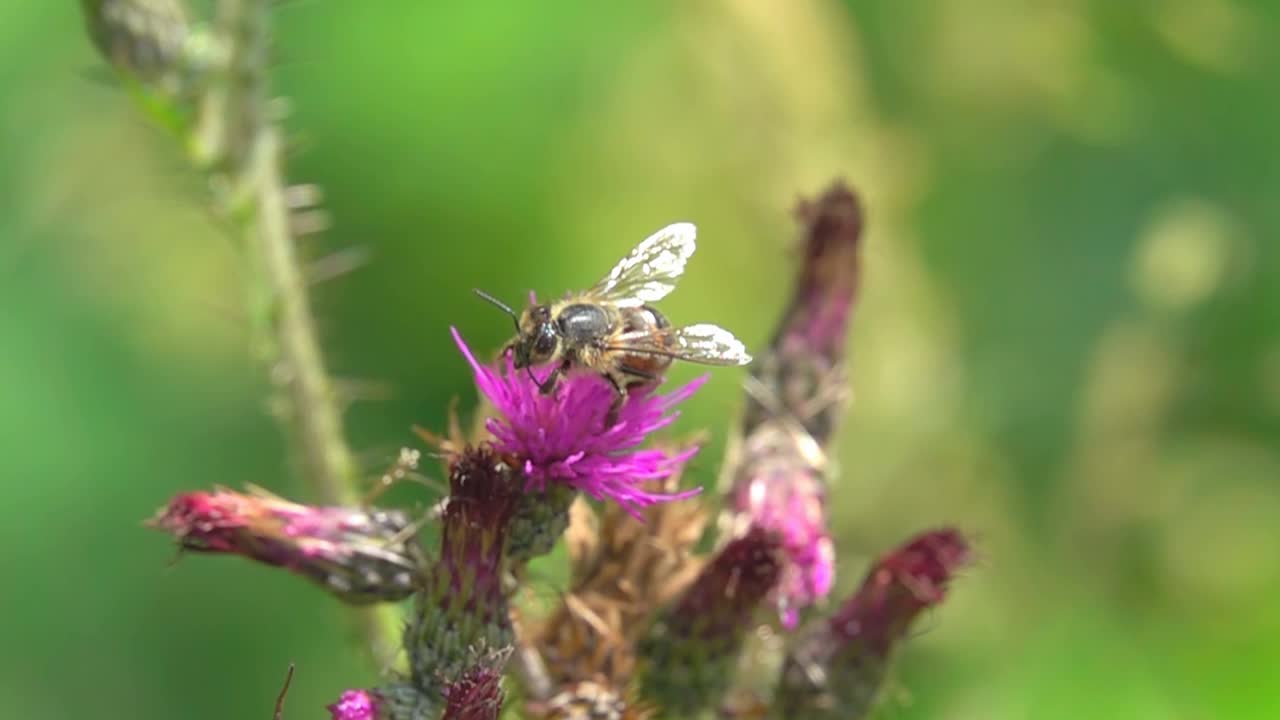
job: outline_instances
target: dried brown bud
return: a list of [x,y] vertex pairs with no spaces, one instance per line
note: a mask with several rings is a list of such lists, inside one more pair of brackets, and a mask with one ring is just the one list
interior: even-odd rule
[[[536,643],[553,676],[551,680],[560,685],[587,678],[601,679],[624,688],[635,671],[635,643],[648,625],[652,613],[689,585],[703,563],[690,552],[702,535],[707,516],[699,503],[691,501],[653,505],[643,510],[643,520],[638,520],[616,505],[607,505],[598,521],[586,501],[579,499],[571,509],[571,522],[567,537],[573,562],[571,589],[537,634]],[[657,491],[678,488],[679,477],[672,477],[654,486]]]
[[547,720],[646,720],[652,716],[651,710],[638,704],[626,694],[608,685],[590,681],[582,681],[567,684],[548,701],[531,708],[532,713]]

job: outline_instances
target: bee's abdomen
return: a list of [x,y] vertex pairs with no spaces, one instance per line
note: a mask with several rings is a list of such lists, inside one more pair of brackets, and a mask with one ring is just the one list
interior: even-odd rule
[[[634,332],[654,331],[669,327],[670,323],[661,312],[648,304],[639,307],[627,309],[624,313],[624,332]],[[627,353],[623,364],[627,369],[650,376],[661,376],[672,363],[671,357],[649,353]]]
[[630,308],[625,312],[624,323],[624,330],[629,332],[636,331],[668,328],[670,324],[663,314],[655,308],[649,305],[643,305],[636,308]]

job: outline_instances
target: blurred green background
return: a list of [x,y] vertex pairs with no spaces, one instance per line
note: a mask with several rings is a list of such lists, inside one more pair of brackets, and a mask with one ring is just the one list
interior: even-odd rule
[[[956,523],[975,534],[981,557],[902,656],[883,718],[1280,718],[1280,180],[1279,5],[1261,0],[1011,0],[589,3],[379,2],[293,2],[279,10],[278,90],[291,100],[292,179],[323,186],[334,229],[304,242],[310,258],[354,247],[369,253],[366,267],[314,288],[329,363],[337,374],[380,391],[348,414],[350,434],[370,475],[380,471],[417,424],[440,428],[451,396],[472,402],[470,379],[446,332],[455,323],[476,346],[497,347],[510,325],[469,293],[475,285],[509,299],[588,285],[639,238],[675,219],[699,223],[700,251],[665,308],[675,321],[715,320],[757,345],[766,340],[790,279],[791,205],[842,175],[861,191],[868,210],[864,286],[851,345],[856,401],[839,435],[833,509],[845,593],[873,555],[931,524]],[[0,568],[0,695],[9,718],[266,718],[288,662],[299,663],[286,718],[316,717],[340,691],[375,679],[350,648],[340,607],[296,578],[235,560],[190,558],[172,568],[173,546],[139,523],[176,491],[255,482],[297,499],[308,495],[264,406],[265,384],[249,353],[238,251],[207,213],[203,189],[173,145],[101,77],[74,3],[0,3]],[[739,374],[725,370],[691,404],[679,427],[716,431],[693,475],[714,484],[725,427],[737,411]]]

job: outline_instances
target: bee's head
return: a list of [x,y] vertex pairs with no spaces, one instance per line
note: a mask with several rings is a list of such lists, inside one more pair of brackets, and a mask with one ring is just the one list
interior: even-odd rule
[[560,336],[556,326],[552,319],[550,307],[546,305],[535,305],[523,311],[518,322],[518,336],[513,345],[514,361],[515,368],[522,368],[542,364],[553,358],[559,348]]
[[513,363],[516,368],[524,368],[544,363],[555,356],[559,347],[560,336],[557,327],[552,318],[550,305],[533,305],[518,316],[509,306],[485,292],[475,289],[476,294],[505,312],[512,318],[516,327],[517,335],[508,346],[513,355]]

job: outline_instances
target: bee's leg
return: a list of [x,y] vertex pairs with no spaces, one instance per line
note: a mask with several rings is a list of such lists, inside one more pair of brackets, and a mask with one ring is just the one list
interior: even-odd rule
[[624,374],[617,371],[613,371],[602,374],[609,381],[611,386],[614,391],[614,399],[605,417],[604,426],[607,428],[616,424],[622,405],[625,401],[627,396],[626,384],[624,378]]
[[538,389],[541,394],[549,394],[555,387],[560,376],[569,369],[569,363],[566,362],[553,369],[546,378],[538,382]]

